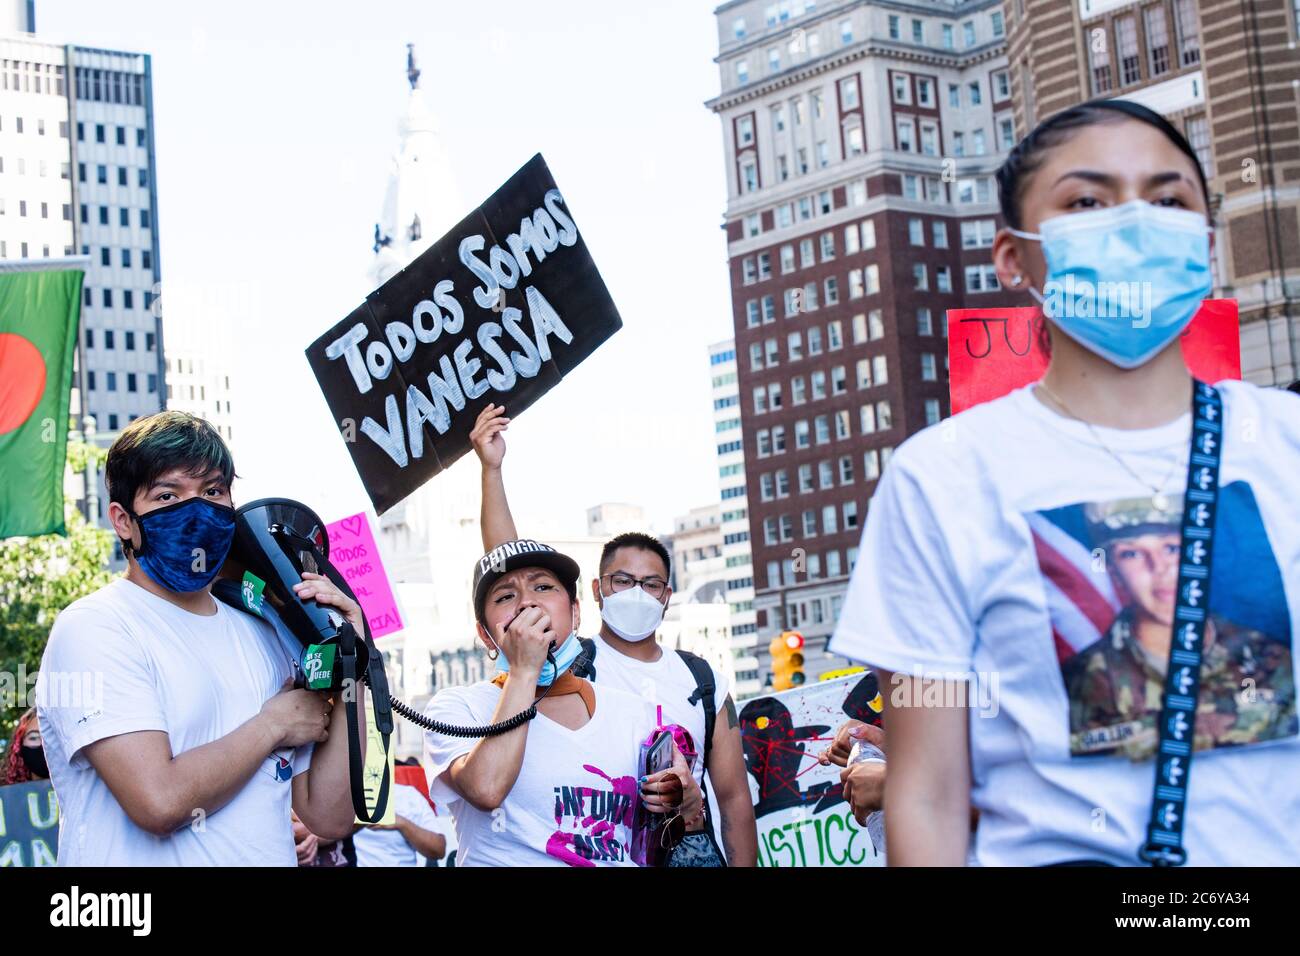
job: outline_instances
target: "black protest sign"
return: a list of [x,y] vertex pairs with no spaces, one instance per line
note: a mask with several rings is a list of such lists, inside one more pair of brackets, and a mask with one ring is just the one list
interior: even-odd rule
[[490,403],[505,404],[511,419],[533,404],[622,326],[619,314],[542,156],[538,153],[484,203],[307,349],[306,355],[376,510],[380,515],[471,449],[469,435],[479,412]]
[[55,866],[57,857],[58,841],[59,806],[49,779],[0,787],[0,867],[21,866]]

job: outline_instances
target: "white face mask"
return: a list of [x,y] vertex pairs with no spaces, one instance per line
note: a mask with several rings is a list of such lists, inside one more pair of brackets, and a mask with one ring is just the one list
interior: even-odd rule
[[629,641],[641,641],[653,634],[664,614],[664,606],[638,586],[603,597],[601,612],[603,621],[620,637]]

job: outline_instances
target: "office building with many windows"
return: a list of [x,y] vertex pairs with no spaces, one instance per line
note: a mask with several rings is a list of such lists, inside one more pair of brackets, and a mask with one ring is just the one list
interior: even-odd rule
[[737,400],[718,442],[736,442],[743,457],[759,680],[769,676],[768,641],[787,628],[803,632],[808,680],[845,664],[824,654],[857,553],[869,499],[894,447],[912,433],[948,414],[946,309],[1006,304],[990,263],[989,248],[1000,221],[993,174],[1013,142],[1014,124],[1003,6],[993,0],[919,0],[912,2],[734,0],[717,7],[721,93],[707,104],[721,119],[728,190],[725,222],[733,305]]
[[81,350],[83,374],[77,379],[84,392],[86,412],[95,416],[100,434],[108,439],[135,418],[159,411],[166,405],[166,374],[159,295],[160,276],[150,56],[68,46],[70,139],[72,174],[74,244],[89,260],[83,293]]
[[719,534],[726,598],[730,617],[731,666],[729,675],[734,681],[733,695],[739,700],[755,695],[763,689],[756,650],[757,633],[744,449],[740,416],[740,398],[734,340],[725,340],[709,347],[712,398],[720,495]]
[[[76,427],[89,429],[92,416],[96,440],[107,445],[130,420],[163,409],[166,384],[161,322],[155,305],[160,277],[150,57],[47,42],[34,34],[34,11],[31,3],[10,3],[0,10],[0,234],[0,259],[66,265],[70,256],[85,274],[71,412]],[[103,523],[107,504],[101,481],[98,495],[93,520]]]

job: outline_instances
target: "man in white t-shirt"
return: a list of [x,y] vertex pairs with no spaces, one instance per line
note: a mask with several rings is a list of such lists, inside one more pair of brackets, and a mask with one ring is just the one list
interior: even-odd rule
[[[757,830],[737,713],[724,676],[709,664],[714,692],[713,736],[708,751],[707,779],[704,766],[706,717],[697,679],[681,654],[660,647],[656,632],[671,598],[669,554],[660,541],[648,535],[628,532],[607,542],[600,558],[599,579],[592,582],[593,595],[602,612],[601,632],[587,644],[594,657],[591,680],[628,691],[663,709],[663,724],[677,724],[688,730],[698,752],[691,771],[696,784],[706,791],[708,816],[730,866],[757,865]],[[509,423],[503,406],[489,405],[480,415],[470,437],[483,467],[481,527],[486,550],[518,537],[506,495],[502,473],[505,446],[503,434]],[[704,830],[706,820],[688,821],[690,831]]]
[[[296,865],[290,807],[312,831],[330,840],[347,836],[353,823],[344,710],[334,713],[326,694],[291,688],[292,663],[270,624],[216,601],[209,591],[231,545],[235,521],[230,490],[235,471],[229,450],[210,424],[189,414],[167,411],[132,422],[110,449],[106,466],[110,518],[128,560],[126,575],[64,609],[56,619],[43,658],[36,693],[50,775],[61,806],[58,863],[67,866]],[[333,605],[360,630],[360,608],[324,578],[315,576],[299,585],[299,597]]]
[[416,787],[409,784],[393,783],[392,794],[395,822],[389,825],[374,824],[359,827],[353,838],[358,867],[413,867],[421,864],[420,858],[438,860],[444,857],[446,850],[446,839],[439,831],[441,827],[429,801]]

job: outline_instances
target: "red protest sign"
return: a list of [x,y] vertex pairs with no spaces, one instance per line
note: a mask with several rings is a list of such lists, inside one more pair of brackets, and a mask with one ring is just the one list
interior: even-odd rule
[[415,787],[430,804],[434,806],[430,796],[424,769],[420,766],[396,765],[394,769],[394,785],[409,785]]
[[[1038,343],[1042,317],[1037,306],[1011,308],[959,309],[947,311],[951,410],[953,415],[980,403],[995,399],[1041,378],[1049,363]],[[1192,375],[1209,383],[1241,377],[1240,346],[1237,301],[1233,299],[1207,299],[1182,335],[1183,354]]]

